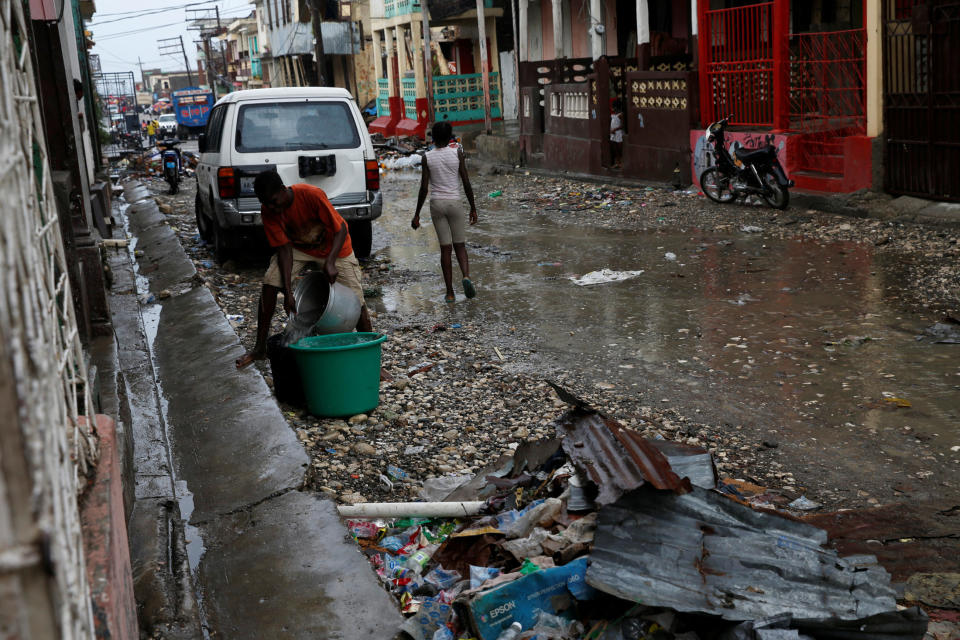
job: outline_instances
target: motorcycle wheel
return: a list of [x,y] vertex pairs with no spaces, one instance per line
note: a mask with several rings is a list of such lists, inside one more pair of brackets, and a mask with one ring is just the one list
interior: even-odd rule
[[724,175],[717,167],[710,167],[703,172],[700,176],[700,185],[703,192],[709,199],[717,203],[723,204],[732,202],[735,198],[734,194],[730,189],[729,184],[730,180],[728,176]]
[[789,204],[789,192],[788,188],[780,184],[775,175],[771,172],[767,172],[762,176],[765,190],[761,195],[765,202],[771,207],[776,209],[783,210],[787,208]]

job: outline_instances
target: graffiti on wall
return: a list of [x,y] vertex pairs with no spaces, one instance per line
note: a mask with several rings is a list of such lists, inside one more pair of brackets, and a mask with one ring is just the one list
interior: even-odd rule
[[[733,160],[735,151],[740,148],[755,149],[768,145],[772,145],[776,148],[778,160],[783,167],[787,168],[786,155],[786,136],[782,135],[763,132],[733,132],[727,131],[725,136],[727,143],[727,151]],[[699,177],[706,169],[714,164],[713,151],[713,146],[707,142],[705,130],[692,130],[691,135],[691,147],[694,152],[692,156],[694,182],[699,186]]]

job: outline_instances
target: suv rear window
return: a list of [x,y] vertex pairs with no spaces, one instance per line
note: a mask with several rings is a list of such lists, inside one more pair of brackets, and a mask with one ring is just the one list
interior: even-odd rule
[[360,139],[353,116],[347,103],[338,101],[322,102],[304,102],[249,103],[240,107],[236,132],[236,150],[241,153],[355,148],[360,146]]

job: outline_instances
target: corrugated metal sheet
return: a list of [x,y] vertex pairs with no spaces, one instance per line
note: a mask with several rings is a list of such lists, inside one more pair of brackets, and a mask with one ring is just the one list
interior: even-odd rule
[[717,485],[716,470],[710,453],[705,449],[669,440],[647,440],[663,454],[673,471],[681,478],[688,477],[693,485],[706,489],[714,489]]
[[601,509],[587,580],[590,585],[627,600],[687,612],[698,612],[720,616],[730,620],[753,620],[789,612],[794,618],[855,620],[897,609],[889,574],[870,556],[839,557],[835,551],[825,549],[826,531],[770,512],[756,511],[712,491],[696,488],[691,493],[680,495],[644,487]]
[[324,50],[324,54],[339,55],[350,55],[360,51],[359,32],[355,27],[354,23],[347,21],[340,22],[322,22],[322,31]]
[[627,429],[617,422],[598,413],[572,410],[558,420],[558,432],[563,438],[563,448],[573,463],[585,471],[590,479],[599,486],[599,491],[596,501],[600,504],[614,503],[623,493],[637,488],[647,482],[659,489],[683,492],[691,491],[690,479],[679,477],[672,469],[666,458],[658,449],[636,432]]

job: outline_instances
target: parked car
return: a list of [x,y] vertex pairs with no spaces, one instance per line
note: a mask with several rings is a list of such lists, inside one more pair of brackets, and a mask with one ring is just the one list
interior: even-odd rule
[[159,129],[161,136],[165,137],[169,136],[172,137],[177,134],[178,122],[175,114],[170,113],[159,116],[158,120],[159,124]]
[[276,169],[286,184],[305,183],[322,188],[338,212],[347,221],[355,254],[361,260],[369,257],[372,239],[372,221],[382,214],[382,204],[376,155],[359,109],[349,93],[341,88],[292,87],[238,91],[226,95],[218,101],[211,112],[205,132],[199,136],[200,161],[197,170],[196,218],[200,236],[213,243],[216,260],[223,262],[232,251],[265,241],[260,214],[260,205],[253,190],[255,176],[266,169]]

